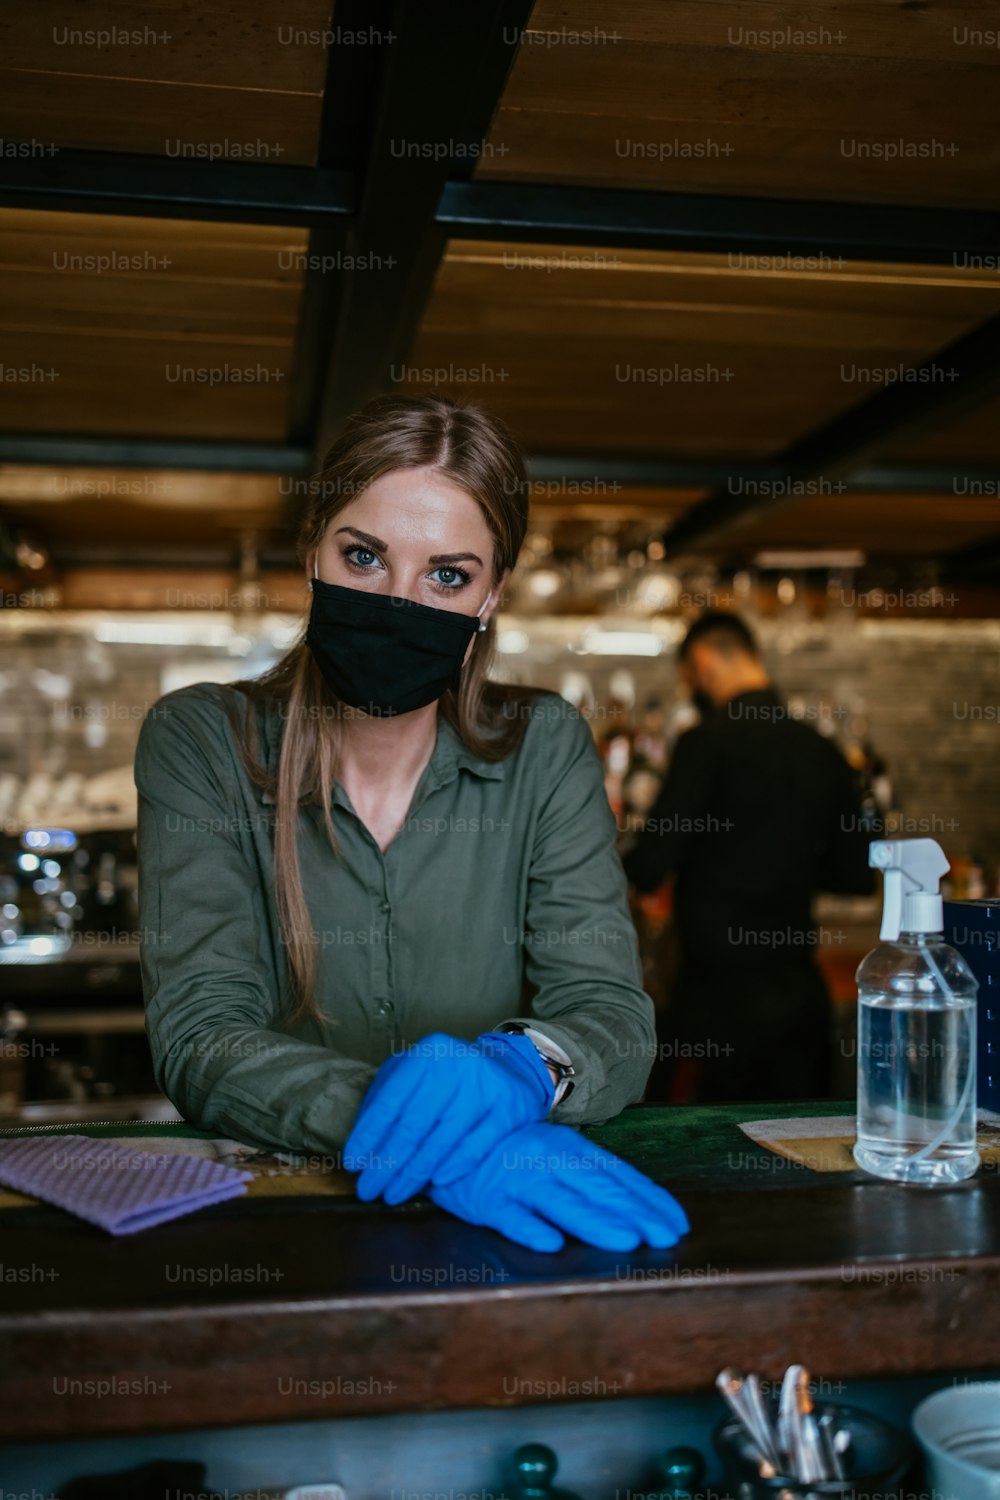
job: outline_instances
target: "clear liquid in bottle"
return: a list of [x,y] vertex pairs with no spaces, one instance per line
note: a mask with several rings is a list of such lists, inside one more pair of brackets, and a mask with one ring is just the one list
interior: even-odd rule
[[900,943],[881,945],[859,966],[857,1139],[854,1158],[864,1170],[891,1180],[928,1186],[959,1182],[977,1171],[975,1072],[976,1028],[976,981],[961,956],[936,935],[902,934]]

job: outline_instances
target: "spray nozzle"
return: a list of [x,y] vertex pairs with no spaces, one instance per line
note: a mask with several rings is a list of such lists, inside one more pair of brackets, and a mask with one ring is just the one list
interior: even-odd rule
[[943,911],[939,887],[940,878],[950,870],[950,863],[934,839],[877,840],[869,845],[869,866],[883,870],[884,877],[883,917],[879,938],[895,942],[901,931],[938,932],[943,931]]

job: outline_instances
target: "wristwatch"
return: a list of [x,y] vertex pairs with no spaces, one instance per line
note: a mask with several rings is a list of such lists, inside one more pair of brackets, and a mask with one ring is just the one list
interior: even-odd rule
[[552,1107],[558,1104],[573,1090],[576,1071],[567,1053],[558,1044],[523,1021],[507,1021],[493,1029],[499,1033],[512,1033],[526,1036],[532,1043],[542,1059],[556,1070],[558,1077],[556,1084]]

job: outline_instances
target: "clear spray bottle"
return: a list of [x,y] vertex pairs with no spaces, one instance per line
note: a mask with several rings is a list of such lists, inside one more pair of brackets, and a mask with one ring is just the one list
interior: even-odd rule
[[947,1185],[971,1176],[980,1165],[976,1145],[976,998],[978,982],[961,954],[943,941],[943,911],[938,882],[951,866],[937,842],[931,839],[875,841],[869,847],[869,864],[884,873],[883,917],[879,945],[866,956],[856,971],[858,990],[858,1078],[856,1163],[866,1171],[887,1179],[926,1186]]

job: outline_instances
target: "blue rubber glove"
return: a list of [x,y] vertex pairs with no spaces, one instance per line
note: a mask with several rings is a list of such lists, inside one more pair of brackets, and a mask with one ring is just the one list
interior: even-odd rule
[[468,1176],[447,1186],[432,1186],[427,1193],[434,1203],[471,1223],[493,1228],[513,1241],[538,1251],[556,1251],[564,1246],[563,1229],[591,1245],[607,1250],[628,1251],[644,1242],[659,1249],[674,1245],[690,1227],[686,1214],[672,1195],[628,1164],[567,1126],[542,1123],[522,1127],[500,1142]]
[[344,1167],[361,1172],[355,1190],[366,1202],[383,1193],[386,1203],[399,1203],[424,1189],[431,1182],[446,1184],[468,1174],[497,1142],[527,1122],[543,1120],[553,1103],[555,1087],[547,1067],[531,1041],[519,1034],[484,1032],[472,1043],[436,1032],[402,1053],[389,1058],[378,1070],[366,1094],[344,1148]]

